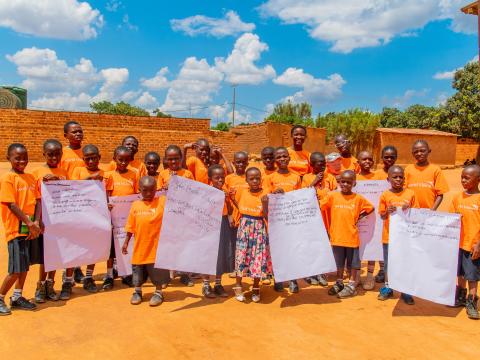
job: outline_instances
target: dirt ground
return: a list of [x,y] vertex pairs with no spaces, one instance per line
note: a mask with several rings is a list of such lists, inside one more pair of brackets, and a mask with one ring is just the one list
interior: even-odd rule
[[[408,359],[417,358],[456,359],[466,356],[477,356],[480,349],[478,337],[480,323],[468,319],[463,310],[449,308],[418,299],[414,306],[408,306],[398,300],[398,293],[393,300],[382,302],[376,299],[378,290],[365,293],[362,289],[357,297],[343,301],[327,295],[327,289],[319,287],[307,287],[302,281],[300,294],[275,293],[270,285],[261,289],[262,303],[240,303],[233,299],[202,299],[200,281],[192,288],[183,287],[177,280],[165,292],[166,302],[157,308],[150,308],[147,301],[138,306],[129,305],[132,290],[117,283],[113,291],[88,295],[78,285],[70,302],[50,302],[39,306],[36,312],[16,312],[12,315],[0,319],[0,351],[2,358],[33,359],[122,359],[126,358],[145,359],[284,359],[345,358],[376,359]],[[33,297],[38,268],[33,267],[28,277],[24,295]],[[452,190],[460,190],[459,169],[445,171]],[[5,274],[7,257],[5,245],[0,250],[0,274]],[[105,269],[105,265],[99,265],[96,278],[99,285]],[[226,289],[231,292],[232,280],[225,277]],[[144,291],[148,299],[154,290],[148,286]],[[442,209],[448,208],[450,197],[446,196]],[[60,289],[60,274],[58,274],[56,288]],[[247,281],[244,288],[251,288],[251,283]]]

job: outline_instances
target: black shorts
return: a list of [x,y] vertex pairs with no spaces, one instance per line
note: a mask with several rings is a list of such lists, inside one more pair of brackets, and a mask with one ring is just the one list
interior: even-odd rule
[[38,238],[28,241],[29,247],[30,265],[39,264],[43,265],[44,263],[44,238],[42,233]]
[[333,253],[336,263],[337,269],[345,268],[345,261],[348,268],[359,270],[361,267],[361,263],[359,255],[359,247],[355,248],[340,246],[332,246]]
[[472,260],[471,253],[462,249],[459,249],[458,265],[457,270],[457,275],[462,276],[465,280],[470,281],[480,281],[480,259]]
[[382,244],[383,248],[383,253],[384,261],[383,259],[384,265],[384,273],[387,274],[388,260],[388,244]]
[[8,274],[27,272],[29,269],[30,262],[29,249],[29,244],[30,240],[26,240],[26,236],[22,236],[13,239],[8,242]]
[[133,283],[135,287],[141,287],[150,277],[152,284],[156,286],[160,286],[169,282],[170,280],[170,274],[169,270],[160,269],[154,268],[154,264],[143,264],[141,265],[132,265],[132,271]]

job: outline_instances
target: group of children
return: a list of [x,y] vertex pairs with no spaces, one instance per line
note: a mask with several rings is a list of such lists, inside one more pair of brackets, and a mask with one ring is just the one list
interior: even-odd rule
[[[343,135],[335,136],[334,143],[338,151],[327,155],[317,152],[310,153],[302,148],[308,134],[305,127],[297,124],[291,128],[292,147],[265,147],[261,152],[261,163],[251,163],[246,152],[235,152],[232,165],[219,147],[213,146],[205,139],[179,147],[171,144],[166,148],[163,161],[157,152],[147,152],[143,162],[135,158],[139,144],[135,136],[127,136],[115,152],[106,172],[99,167],[101,156],[96,145],[82,145],[83,131],[79,123],[72,121],[65,124],[64,133],[69,145],[65,147],[57,140],[45,140],[43,151],[46,163],[30,173],[24,173],[28,160],[27,148],[17,142],[7,148],[7,157],[12,169],[0,179],[0,214],[8,247],[8,273],[0,288],[0,315],[9,315],[12,309],[34,310],[36,304],[22,296],[22,291],[30,264],[40,264],[35,303],[41,303],[47,300],[69,300],[75,282],[82,282],[85,291],[98,292],[93,276],[95,264],[87,265],[85,276],[81,269],[65,268],[60,295],[54,289],[55,272],[44,272],[41,200],[41,183],[55,180],[103,180],[107,198],[141,193],[142,199],[132,204],[125,229],[127,234],[121,253],[127,254],[129,243],[134,236],[132,260],[132,276],[123,277],[122,282],[135,289],[130,301],[133,305],[142,303],[142,286],[149,277],[156,289],[150,300],[151,307],[163,303],[163,290],[174,274],[167,269],[156,269],[154,265],[165,203],[165,196],[155,196],[158,190],[167,190],[171,176],[179,176],[207,184],[225,192],[216,274],[213,288],[210,276],[200,275],[203,279],[202,294],[207,298],[229,296],[221,282],[224,273],[235,277],[234,296],[237,301],[246,301],[242,278],[253,277],[252,302],[261,301],[260,284],[269,284],[274,277],[268,239],[268,194],[289,192],[307,187],[315,187],[324,224],[329,235],[337,268],[336,280],[328,290],[328,294],[342,299],[355,296],[360,282],[360,269],[358,221],[376,210],[384,221],[382,240],[384,255],[378,274],[374,277],[375,262],[368,262],[367,275],[361,286],[366,290],[374,290],[375,282],[383,283],[378,296],[379,301],[393,297],[387,278],[389,230],[389,216],[395,212],[415,207],[437,210],[449,188],[441,169],[427,160],[431,150],[426,140],[418,140],[411,146],[415,163],[404,168],[396,165],[397,151],[394,146],[386,146],[381,153],[383,166],[375,172],[373,155],[368,151],[361,151],[356,158],[352,155],[350,141]],[[455,306],[465,306],[469,318],[480,319],[477,309],[477,283],[480,278],[480,166],[470,165],[463,169],[461,180],[464,191],[454,196],[450,211],[462,214],[462,222]],[[379,204],[373,204],[355,192],[355,183],[366,180],[388,180],[391,188],[382,194]],[[102,289],[108,290],[114,287],[116,253],[112,235],[112,245]],[[303,279],[311,285],[329,286],[325,273]],[[193,286],[191,274],[181,273],[181,282],[188,286]],[[298,280],[291,280],[288,287],[293,294],[299,291]],[[14,290],[8,308],[4,297],[13,286]],[[411,305],[414,301],[411,295],[401,294],[402,300]],[[283,291],[285,284],[274,282],[275,291]],[[189,149],[196,153],[187,157]],[[345,271],[349,280],[344,283]]]

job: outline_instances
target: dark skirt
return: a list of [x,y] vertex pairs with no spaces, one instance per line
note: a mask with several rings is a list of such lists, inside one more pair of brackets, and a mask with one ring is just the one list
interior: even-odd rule
[[44,239],[43,234],[40,234],[38,238],[31,240],[28,241],[29,245],[29,249],[30,265],[38,264],[43,265],[44,263]]
[[229,223],[228,216],[223,216],[221,226],[219,247],[217,260],[217,264],[216,275],[219,276],[224,274],[233,272],[235,268],[235,242],[236,240],[235,229],[231,228]]
[[30,259],[29,254],[29,246],[28,242],[31,240],[26,240],[26,236],[22,236],[13,239],[8,242],[8,273],[10,274],[26,272],[29,270]]

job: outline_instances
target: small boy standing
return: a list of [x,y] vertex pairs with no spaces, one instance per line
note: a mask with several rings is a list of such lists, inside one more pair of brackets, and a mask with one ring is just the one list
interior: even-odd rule
[[[182,168],[188,169],[193,175],[195,180],[203,183],[208,184],[208,165],[207,163],[210,156],[210,146],[208,140],[204,139],[199,139],[194,143],[184,144],[184,154],[182,162]],[[195,156],[187,157],[187,151],[191,149],[195,150]]]

